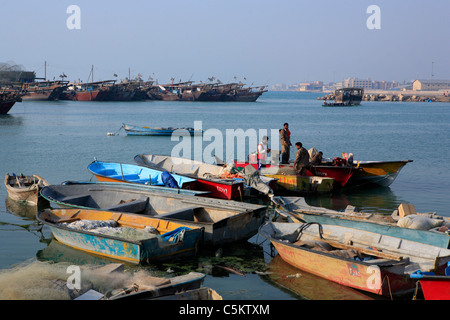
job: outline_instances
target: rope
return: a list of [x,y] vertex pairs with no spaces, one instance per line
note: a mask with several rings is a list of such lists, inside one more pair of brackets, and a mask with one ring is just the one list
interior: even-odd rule
[[119,129],[119,130],[118,130],[114,133],[108,132],[107,135],[109,136],[113,136],[117,135],[120,131],[122,129],[124,128],[123,124]]
[[381,286],[382,289],[383,284],[385,281],[386,279],[387,281],[389,291],[389,294],[392,301],[393,299],[392,292],[391,290],[390,283],[388,275],[385,275],[385,278],[384,276]]
[[303,230],[314,224],[317,224],[319,227],[319,233],[320,239],[323,239],[323,228],[321,224],[316,222],[309,222],[311,223],[306,223],[302,225],[299,229],[297,229],[299,233],[296,240],[299,240],[302,234]]

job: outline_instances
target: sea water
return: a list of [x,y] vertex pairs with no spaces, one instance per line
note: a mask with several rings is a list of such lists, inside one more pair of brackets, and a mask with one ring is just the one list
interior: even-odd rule
[[[272,129],[279,129],[288,121],[293,144],[300,140],[306,149],[313,148],[323,152],[325,158],[341,157],[343,152],[353,153],[355,160],[414,160],[404,167],[393,184],[387,188],[354,189],[338,194],[307,198],[308,204],[341,210],[349,204],[362,211],[390,213],[402,203],[414,204],[418,212],[435,212],[440,215],[450,216],[450,137],[450,103],[366,102],[356,107],[325,108],[317,98],[323,94],[286,92],[266,92],[255,103],[187,102],[153,101],[127,102],[24,101],[15,105],[7,115],[0,116],[0,174],[38,174],[54,185],[67,180],[97,181],[87,170],[87,166],[95,160],[133,164],[133,156],[143,153],[169,155],[181,140],[172,141],[170,137],[128,137],[120,126],[124,123],[140,126],[161,127],[193,127],[195,121],[201,121],[202,130],[215,129],[225,137],[226,130],[266,129],[269,136]],[[180,263],[152,265],[147,268],[163,273],[167,270],[178,272],[199,271],[207,274],[204,285],[213,288],[225,299],[347,299],[361,298],[359,294],[290,267],[278,259],[272,259],[268,242],[257,235],[243,245],[229,246],[219,251],[204,252],[197,258]],[[102,260],[66,247],[53,240],[49,230],[36,225],[34,208],[8,202],[5,186],[0,186],[0,269],[6,269],[30,260],[80,263],[106,263]],[[203,151],[211,142],[200,139],[200,147]],[[233,153],[225,149],[221,156],[226,160]],[[274,139],[269,139],[269,147],[276,144]],[[291,160],[295,155],[295,146],[291,151]],[[254,151],[247,143],[247,153]]]

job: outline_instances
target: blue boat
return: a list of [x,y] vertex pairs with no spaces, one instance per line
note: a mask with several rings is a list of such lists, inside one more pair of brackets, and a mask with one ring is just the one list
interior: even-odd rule
[[[352,228],[359,230],[368,231],[383,235],[397,237],[397,238],[435,246],[441,248],[446,249],[450,249],[450,233],[443,231],[439,231],[435,228],[428,230],[410,228],[399,225],[397,221],[399,221],[398,210],[395,210],[392,215],[388,215],[380,213],[367,213],[350,210],[343,211],[337,211],[319,207],[309,206],[303,197],[273,197],[272,201],[278,214],[282,215],[295,222],[302,222],[326,224]],[[444,225],[450,226],[450,219],[447,217],[435,216],[433,213],[428,215],[438,218],[435,221],[440,221]],[[427,214],[422,214],[423,217],[427,217]]]
[[86,168],[101,182],[115,182],[130,183],[153,186],[163,186],[167,187],[194,190],[197,180],[195,179],[175,174],[170,174],[166,171],[153,169],[136,165],[118,163],[104,162],[95,160]]
[[156,127],[151,128],[146,126],[146,127],[137,126],[133,125],[123,124],[123,127],[127,135],[136,136],[170,136],[175,133],[177,135],[202,135],[204,130],[196,130],[190,127],[186,128],[176,128],[170,127],[166,128]]
[[181,224],[169,221],[136,214],[109,211],[76,209],[45,209],[37,213],[37,220],[49,227],[55,239],[63,244],[88,253],[133,264],[143,264],[155,261],[163,261],[174,257],[195,255],[198,251],[203,235],[203,228],[187,227]]

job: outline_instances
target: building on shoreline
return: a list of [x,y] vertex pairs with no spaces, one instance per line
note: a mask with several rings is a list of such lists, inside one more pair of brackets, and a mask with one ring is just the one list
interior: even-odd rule
[[338,89],[347,88],[361,88],[365,90],[390,90],[397,89],[406,85],[395,81],[376,81],[369,79],[347,78],[337,83],[333,82],[327,83],[320,81],[302,82],[298,84],[287,85],[281,84],[277,84],[272,86],[271,90],[276,91],[288,91],[311,92],[333,92]]
[[434,79],[424,80],[418,79],[413,82],[413,90],[416,91],[443,91],[450,90],[450,80],[432,80]]

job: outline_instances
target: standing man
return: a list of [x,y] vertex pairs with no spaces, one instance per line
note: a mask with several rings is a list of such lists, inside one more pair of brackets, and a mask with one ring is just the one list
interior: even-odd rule
[[303,147],[301,142],[297,142],[296,145],[297,151],[294,163],[294,168],[298,174],[302,176],[306,176],[307,169],[309,165],[309,155],[308,151],[304,148]]
[[266,167],[266,163],[267,155],[271,150],[272,149],[268,148],[267,143],[269,138],[267,136],[263,136],[262,141],[258,146],[258,169],[260,169],[262,167]]
[[289,127],[288,123],[284,123],[284,127],[280,131],[281,157],[282,155],[281,162],[283,164],[289,164],[290,152],[290,146],[292,145],[290,139],[290,134],[291,134],[288,128]]

